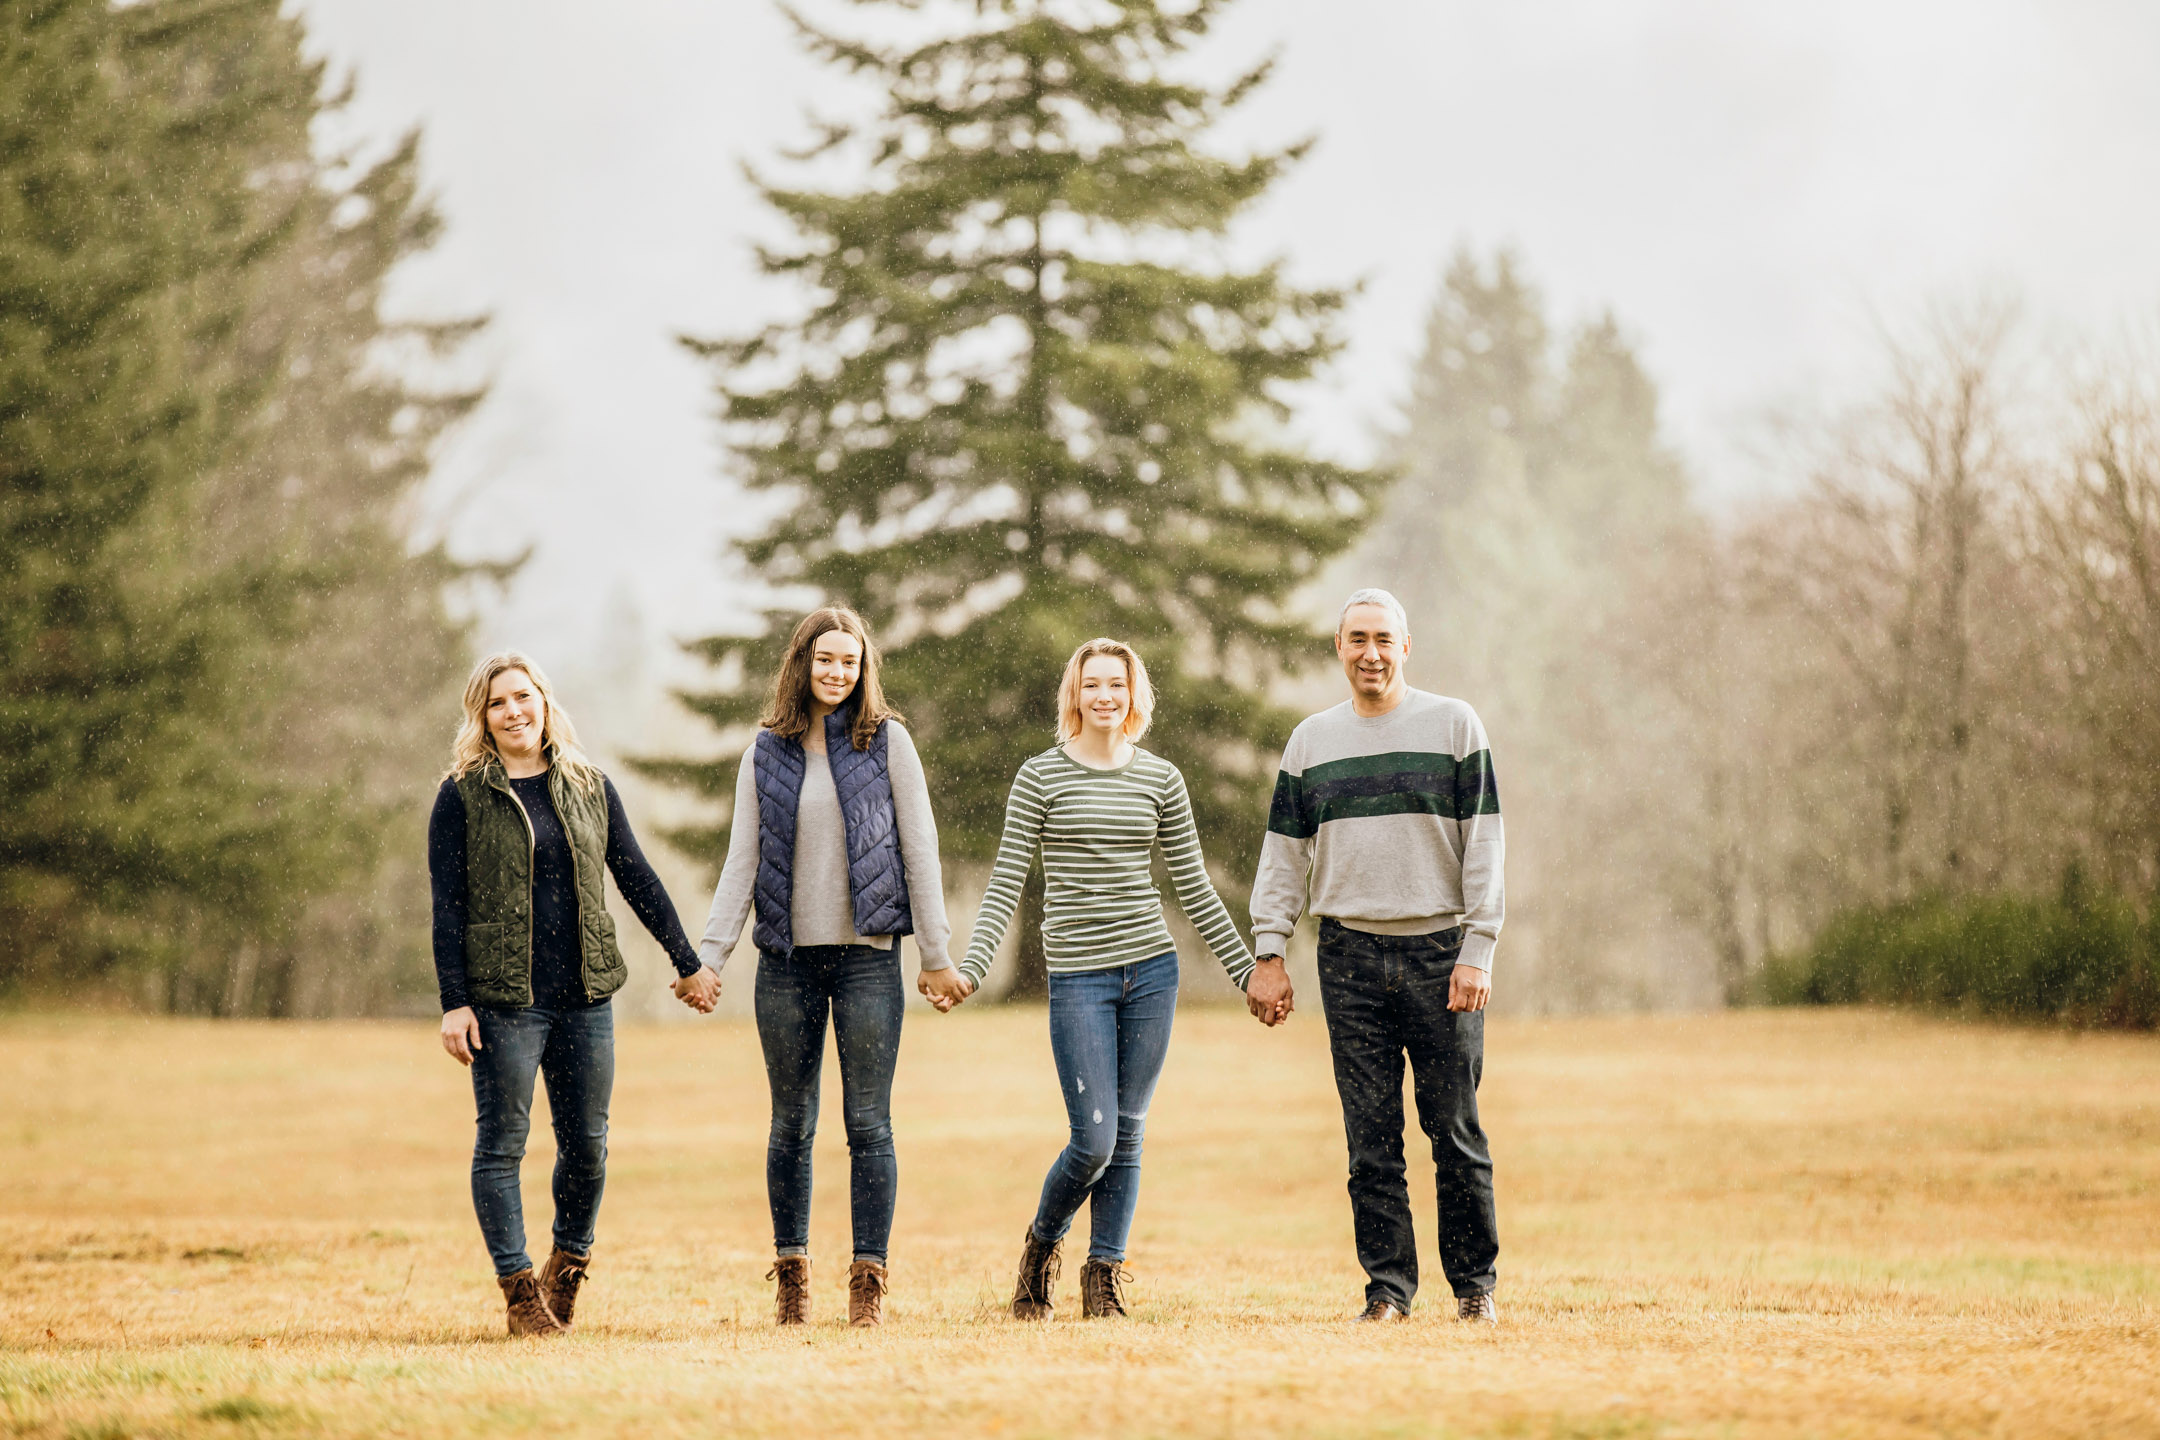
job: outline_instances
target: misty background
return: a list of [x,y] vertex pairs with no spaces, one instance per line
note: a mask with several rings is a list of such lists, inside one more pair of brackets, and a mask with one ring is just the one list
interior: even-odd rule
[[[1661,389],[1664,423],[1700,498],[1713,505],[1794,480],[1760,445],[1764,414],[1849,400],[1880,372],[1877,327],[1927,301],[1984,287],[2012,290],[2046,329],[2089,334],[2160,306],[2160,91],[2149,82],[2160,13],[2135,3],[1721,5],[1650,0],[1627,5],[1241,1],[1194,60],[1217,81],[1274,51],[1281,69],[1217,136],[1226,154],[1314,134],[1320,143],[1238,226],[1240,253],[1284,257],[1305,283],[1364,283],[1346,314],[1347,352],[1303,397],[1297,424],[1325,452],[1367,461],[1394,429],[1443,265],[1457,245],[1514,247],[1563,320],[1612,309]],[[796,296],[756,273],[749,246],[777,231],[740,172],[804,141],[806,113],[863,114],[876,97],[805,55],[776,8],[755,0],[626,0],[599,23],[586,7],[548,3],[307,0],[312,45],[359,83],[345,129],[379,139],[424,126],[423,168],[448,223],[439,245],[399,271],[392,299],[418,313],[489,312],[489,404],[445,449],[431,495],[435,521],[474,554],[538,548],[508,602],[484,621],[483,642],[520,640],[544,655],[594,647],[612,595],[627,595],[658,637],[703,633],[744,594],[719,561],[722,539],[748,527],[718,450],[707,377],[672,336],[733,333],[783,314]],[[564,548],[597,544],[615,561],[605,573],[561,563]],[[543,515],[511,519],[498,502],[530,495]],[[858,26],[868,18],[831,5],[814,13]]]
[[[1334,593],[1386,583],[1412,604],[1415,684],[1471,700],[1492,732],[1510,826],[1510,909],[1495,1004],[1527,1010],[1709,1004],[1749,997],[1766,966],[1851,910],[1946,893],[2055,895],[2071,868],[2146,924],[2160,824],[2103,802],[2155,774],[2143,682],[2104,695],[2094,676],[2138,672],[2149,616],[2108,588],[2150,549],[2150,328],[2160,309],[2160,92],[2149,83],[2160,14],[2133,3],[1528,6],[1239,0],[1179,70],[1217,87],[1274,53],[1275,76],[1204,138],[1223,155],[1318,140],[1231,228],[1233,262],[1282,261],[1298,286],[1349,286],[1335,359],[1297,387],[1278,442],[1340,465],[1401,473],[1368,538],[1283,598],[1324,630]],[[755,0],[610,6],[311,0],[285,10],[350,103],[311,121],[316,150],[382,160],[417,128],[411,177],[442,218],[439,234],[384,267],[383,316],[488,323],[422,368],[438,386],[486,392],[470,413],[444,414],[428,466],[395,515],[410,549],[467,564],[524,560],[500,585],[470,577],[444,591],[469,653],[513,645],[540,657],[618,783],[694,935],[712,872],[659,834],[713,822],[694,796],[631,771],[632,757],[729,753],[670,693],[710,679],[681,642],[754,628],[771,591],[733,549],[781,512],[721,442],[712,371],[675,338],[741,335],[799,312],[803,292],[760,272],[753,248],[789,237],[742,167],[778,172],[817,116],[872,120],[883,96],[806,54],[778,9]],[[175,1006],[280,1013],[428,1004],[409,904],[370,941],[399,949],[395,984],[275,1000],[249,961]],[[852,34],[907,34],[874,6],[819,5],[810,14]],[[623,927],[645,985],[641,1013],[668,1015],[657,948]],[[439,694],[394,721],[447,747],[455,716]],[[1324,664],[1272,693],[1312,709],[1339,696]],[[385,844],[418,848],[425,798],[418,790]],[[1206,836],[1222,882],[1241,889],[1237,841]],[[728,1004],[746,1004],[748,967],[730,971]],[[412,886],[410,864],[370,883]]]

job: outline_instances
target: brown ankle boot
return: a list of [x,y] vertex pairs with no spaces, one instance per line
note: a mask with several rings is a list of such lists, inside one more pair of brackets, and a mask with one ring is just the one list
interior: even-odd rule
[[587,1277],[591,1255],[577,1256],[556,1247],[539,1272],[538,1283],[549,1310],[564,1329],[571,1328],[579,1288]]
[[888,1273],[885,1265],[875,1261],[855,1260],[851,1266],[848,1285],[849,1299],[849,1324],[856,1328],[874,1328],[882,1324],[882,1305],[888,1286]]
[[766,1279],[777,1280],[776,1305],[776,1323],[783,1326],[808,1324],[810,1316],[810,1259],[806,1256],[786,1256],[777,1258]]
[[1036,1237],[1030,1225],[1026,1233],[1011,1310],[1015,1318],[1026,1320],[1048,1320],[1053,1314],[1053,1292],[1061,1267],[1060,1242],[1045,1242]]
[[532,1269],[528,1268],[498,1279],[507,1303],[508,1333],[512,1336],[555,1336],[565,1332],[565,1328],[549,1309]]
[[1127,1318],[1122,1285],[1131,1278],[1119,1262],[1088,1258],[1083,1264],[1080,1280],[1082,1297],[1082,1314],[1084,1318]]

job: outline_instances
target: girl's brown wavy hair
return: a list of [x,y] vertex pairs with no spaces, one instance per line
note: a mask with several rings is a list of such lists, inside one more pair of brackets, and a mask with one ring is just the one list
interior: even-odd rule
[[759,723],[783,738],[799,738],[808,731],[812,716],[811,663],[818,637],[837,630],[857,638],[863,650],[857,685],[843,708],[852,701],[856,708],[849,736],[858,752],[870,748],[880,724],[889,719],[905,721],[903,716],[886,701],[879,680],[879,655],[863,619],[848,606],[829,605],[810,612],[794,629]]

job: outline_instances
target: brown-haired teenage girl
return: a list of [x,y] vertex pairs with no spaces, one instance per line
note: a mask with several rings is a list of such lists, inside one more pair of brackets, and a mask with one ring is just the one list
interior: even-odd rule
[[915,934],[923,965],[917,987],[943,1010],[964,993],[951,966],[934,820],[920,761],[897,712],[886,702],[879,682],[877,653],[862,619],[846,607],[828,606],[803,618],[789,641],[754,745],[740,763],[729,847],[700,949],[707,966],[722,969],[753,909],[759,955],[754,1004],[773,1102],[766,1177],[775,1237],[776,1318],[780,1324],[806,1324],[810,1313],[809,1218],[821,1065],[828,1012],[836,1035],[851,1163],[852,1260],[848,1284],[850,1324],[866,1327],[881,1323],[898,1174],[890,1121],[890,1099],[904,1007],[898,937]]

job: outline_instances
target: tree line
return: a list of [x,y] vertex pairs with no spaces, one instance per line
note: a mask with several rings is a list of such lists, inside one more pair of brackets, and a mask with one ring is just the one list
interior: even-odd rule
[[1882,341],[1879,379],[1844,411],[1781,426],[1774,442],[1784,489],[1713,518],[1689,501],[1682,467],[1657,441],[1656,394],[1609,318],[1553,341],[1542,302],[1508,255],[1458,258],[1443,280],[1396,451],[1405,476],[1370,560],[1425,579],[1405,588],[1428,625],[1422,672],[1478,698],[1490,718],[1511,822],[1511,944],[1538,1007],[1565,1008],[1680,1000],[1905,1000],[2149,1026],[2160,1009],[2149,918],[2160,870],[2160,355],[2135,343],[2044,352],[2001,301],[1940,305]]
[[441,552],[410,553],[407,512],[438,437],[480,397],[413,378],[455,352],[474,324],[395,324],[381,310],[385,276],[434,237],[438,221],[418,191],[416,136],[373,159],[321,152],[313,130],[341,102],[275,0],[14,0],[0,7],[0,735],[0,987],[86,998],[105,990],[154,1007],[224,1014],[312,1014],[384,1008],[424,973],[424,889],[409,855],[415,790],[439,767],[441,725],[411,718],[446,713],[466,647],[447,595],[466,573]]
[[[1207,135],[1269,72],[1210,87],[1181,77],[1224,5],[1003,0],[881,46],[803,26],[806,42],[883,99],[874,117],[825,130],[802,156],[854,174],[826,187],[754,178],[795,237],[759,260],[805,296],[795,317],[745,336],[691,338],[716,380],[735,482],[781,502],[737,559],[770,587],[765,620],[692,643],[712,679],[681,698],[714,726],[717,752],[642,765],[714,807],[674,843],[717,864],[735,768],[785,623],[816,598],[851,602],[873,622],[937,786],[944,840],[957,861],[987,863],[1017,764],[1050,742],[1055,676],[1073,645],[1104,632],[1139,644],[1159,678],[1162,751],[1185,770],[1219,884],[1243,892],[1279,748],[1299,714],[1328,698],[1327,599],[1363,582],[1395,588],[1415,619],[1414,683],[1471,699],[1489,723],[1510,829],[1506,1004],[1558,1009],[1793,996],[1865,998],[1863,952],[1944,976],[1943,945],[1985,964],[1999,933],[2144,936],[2160,869],[2154,647],[2160,644],[2160,370],[2147,350],[2073,363],[2036,359],[2000,306],[1943,313],[1890,344],[1872,399],[1779,436],[1787,488],[1710,516],[1660,429],[1658,390],[1614,317],[1559,324],[1515,255],[1460,253],[1446,264],[1396,428],[1369,468],[1317,460],[1288,435],[1296,389],[1336,352],[1345,294],[1230,258],[1226,229],[1303,156],[1303,144],[1226,159]],[[378,1011],[428,989],[417,817],[440,762],[442,728],[468,649],[452,600],[473,571],[409,543],[409,507],[440,439],[481,397],[439,377],[476,325],[398,323],[382,311],[385,277],[435,236],[412,137],[372,159],[321,151],[318,122],[341,103],[273,0],[32,0],[0,7],[0,857],[0,988],[118,991],[143,1004],[232,1015]],[[2089,964],[2074,985],[2084,1014],[2132,1013]],[[1022,928],[1020,993],[1041,984],[1039,937]],[[2003,920],[2046,899],[2062,923]],[[1869,924],[1917,924],[1935,951]]]

